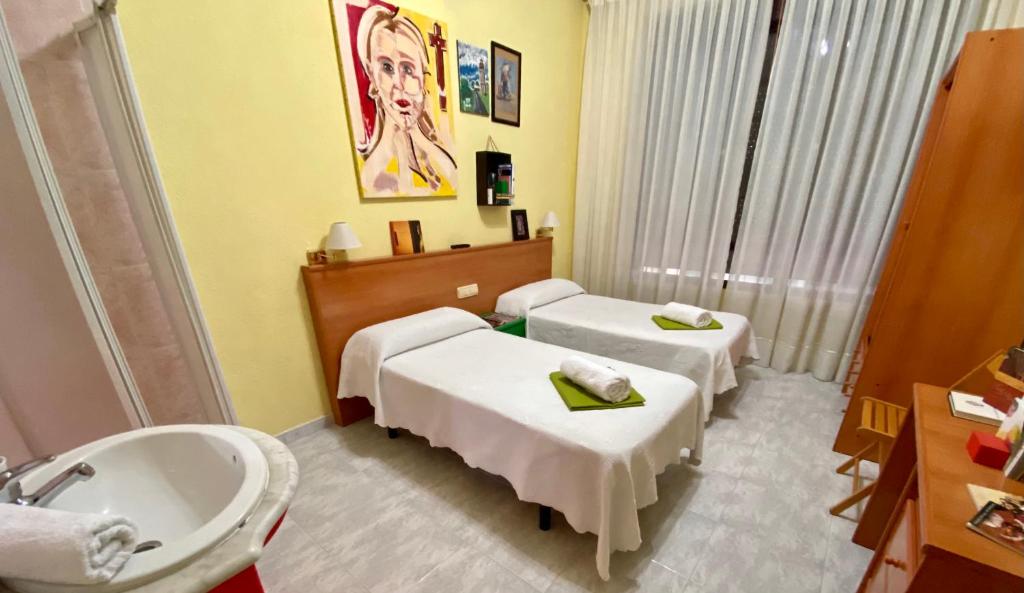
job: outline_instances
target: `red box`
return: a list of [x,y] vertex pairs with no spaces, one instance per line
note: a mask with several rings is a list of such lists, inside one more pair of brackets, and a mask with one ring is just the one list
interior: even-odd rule
[[976,463],[998,469],[1003,468],[1010,454],[1009,445],[1003,440],[990,433],[972,432],[967,442],[966,448],[972,460]]

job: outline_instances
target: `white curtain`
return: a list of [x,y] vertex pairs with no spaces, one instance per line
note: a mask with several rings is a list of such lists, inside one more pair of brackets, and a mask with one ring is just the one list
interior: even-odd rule
[[1009,28],[1016,28],[1024,26],[1024,3],[1020,0],[989,0],[984,2],[976,29],[981,30]]
[[765,48],[772,3],[768,1],[729,0],[592,0],[585,65],[577,180],[573,278],[592,292],[645,301],[681,300],[716,307],[720,297],[738,191]]
[[937,84],[952,63],[968,30],[1010,26],[1020,13],[1020,2],[981,2],[969,0],[790,0],[786,5],[730,276],[722,303],[723,309],[748,315],[754,325],[763,362],[783,371],[811,372],[821,380],[841,379],[859,334],[913,168]]

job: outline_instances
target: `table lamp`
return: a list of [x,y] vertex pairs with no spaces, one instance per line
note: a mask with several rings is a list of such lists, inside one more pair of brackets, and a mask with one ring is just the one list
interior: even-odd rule
[[546,213],[541,222],[537,232],[537,237],[551,237],[553,234],[553,229],[559,226],[559,221],[553,210]]
[[362,246],[361,242],[348,222],[336,222],[331,225],[325,244],[325,249],[313,252],[307,252],[307,260],[309,264],[319,264],[335,262],[341,260],[339,252],[358,248]]
[[330,230],[325,245],[326,250],[333,250],[340,251],[358,248],[362,246],[358,237],[348,222],[336,222],[331,225]]

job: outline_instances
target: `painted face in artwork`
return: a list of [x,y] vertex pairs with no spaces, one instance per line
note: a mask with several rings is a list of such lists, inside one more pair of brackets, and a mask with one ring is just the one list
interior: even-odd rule
[[[456,179],[456,164],[445,146],[449,136],[440,134],[433,115],[440,109],[427,41],[428,35],[412,19],[383,4],[372,3],[347,24],[352,35],[351,48],[356,50],[365,79],[361,84],[356,76],[350,90],[365,85],[360,91],[358,121],[366,136],[357,140],[357,152],[362,161],[359,169],[360,185],[366,195],[376,197],[433,195],[446,184],[454,191]],[[366,99],[372,100],[372,106],[366,106]],[[351,80],[346,70],[346,85]],[[442,29],[435,21],[432,27]],[[441,34],[436,37],[443,42]]]
[[379,26],[371,33],[369,63],[372,81],[378,95],[380,104],[386,113],[385,118],[400,130],[407,131],[415,126],[424,109],[426,95],[424,90],[425,68],[423,61],[422,42],[413,37],[414,33],[403,27],[388,28]]

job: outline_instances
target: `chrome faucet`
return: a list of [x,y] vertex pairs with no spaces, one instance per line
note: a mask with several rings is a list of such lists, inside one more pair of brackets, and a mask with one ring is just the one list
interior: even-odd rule
[[0,503],[11,503],[23,506],[30,506],[43,505],[69,486],[74,482],[87,480],[96,474],[93,467],[86,463],[80,462],[65,470],[47,482],[36,492],[30,495],[24,495],[21,485],[17,478],[32,470],[55,460],[56,456],[51,455],[27,462],[0,473]]
[[15,480],[30,471],[55,460],[56,455],[49,455],[25,462],[0,473],[0,502],[12,502],[12,498],[10,495],[10,487],[16,483]]

